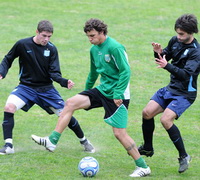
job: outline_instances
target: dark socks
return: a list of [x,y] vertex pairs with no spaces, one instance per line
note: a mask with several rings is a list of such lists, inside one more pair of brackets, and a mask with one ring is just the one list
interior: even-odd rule
[[144,149],[148,151],[154,150],[153,149],[153,133],[155,128],[154,119],[154,118],[147,120],[143,118],[142,129],[143,133],[144,145]]
[[72,116],[72,117],[68,125],[69,128],[75,133],[77,137],[81,139],[82,138],[84,137],[84,134],[77,120]]
[[181,157],[183,157],[187,156],[187,153],[186,153],[182,138],[179,130],[176,125],[173,124],[171,128],[167,130],[168,133],[170,138],[174,144],[179,153],[180,158]]
[[4,140],[10,138],[12,139],[12,133],[14,126],[14,115],[13,113],[5,112],[4,113],[4,117],[2,125],[3,131]]
[[13,148],[13,145],[10,143],[6,143],[5,146],[10,146],[8,147]]

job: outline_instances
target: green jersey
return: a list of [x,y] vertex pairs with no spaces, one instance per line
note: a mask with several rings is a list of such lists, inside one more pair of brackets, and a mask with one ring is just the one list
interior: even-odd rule
[[102,44],[98,45],[93,45],[90,50],[90,59],[91,63],[90,68],[90,72],[87,79],[86,84],[86,89],[91,89],[94,85],[97,79],[99,74],[101,75],[100,80],[100,84],[96,88],[106,97],[110,99],[130,99],[129,83],[130,79],[130,67],[128,62],[128,58],[125,47],[110,37],[107,37],[107,38]]

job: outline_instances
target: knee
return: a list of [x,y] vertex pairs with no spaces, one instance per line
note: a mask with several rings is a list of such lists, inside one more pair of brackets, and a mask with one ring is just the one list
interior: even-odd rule
[[16,110],[16,106],[13,104],[6,104],[4,108],[4,111],[7,112],[14,113]]
[[120,133],[115,131],[114,134],[114,136],[118,139],[120,139]]
[[114,136],[120,141],[122,138],[126,137],[126,132],[122,131],[119,130],[121,129],[118,129],[114,131]]
[[73,109],[71,110],[75,109],[75,105],[73,100],[71,99],[73,98],[68,98],[70,99],[67,99],[65,103],[65,107],[69,108],[67,109]]
[[149,112],[147,108],[144,108],[142,112],[142,117],[145,119],[151,119],[153,117],[150,112]]
[[164,117],[162,117],[161,116],[160,121],[162,125],[166,130],[170,128],[172,126],[172,122],[168,119]]

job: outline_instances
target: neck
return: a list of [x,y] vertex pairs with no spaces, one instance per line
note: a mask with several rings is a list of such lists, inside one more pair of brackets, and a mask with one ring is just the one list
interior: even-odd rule
[[104,37],[103,35],[100,41],[100,44],[104,43],[107,37],[105,34]]
[[194,37],[191,37],[187,44],[190,44],[194,39]]
[[37,41],[36,36],[35,37],[34,35],[33,40],[36,44],[38,44]]

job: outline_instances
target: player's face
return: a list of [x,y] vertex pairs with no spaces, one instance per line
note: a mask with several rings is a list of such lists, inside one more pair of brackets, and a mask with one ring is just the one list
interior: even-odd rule
[[50,32],[44,31],[40,32],[36,31],[37,35],[36,36],[36,43],[41,45],[44,46],[49,42],[52,35],[52,33]]
[[88,38],[91,43],[92,44],[97,45],[102,44],[105,40],[106,37],[105,36],[103,33],[104,32],[99,32],[93,29],[93,30],[90,31],[86,33],[86,34]]
[[184,44],[188,44],[191,43],[194,38],[193,39],[193,34],[188,34],[187,32],[183,31],[182,30],[178,28],[179,29],[176,29],[178,41],[184,43]]

